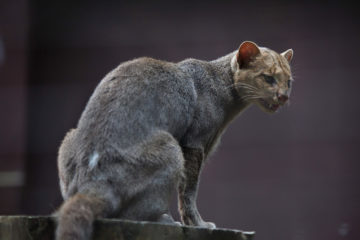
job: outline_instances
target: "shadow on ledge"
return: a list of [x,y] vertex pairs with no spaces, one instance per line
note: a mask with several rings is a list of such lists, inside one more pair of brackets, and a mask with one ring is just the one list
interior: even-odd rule
[[[221,229],[210,229],[185,226],[178,226],[148,222],[140,222],[124,220],[110,219],[100,219],[95,221],[94,228],[93,240],[103,240],[107,239],[116,240],[175,240],[252,240],[255,232],[246,232],[237,230]],[[42,216],[0,216],[0,239],[23,240],[50,240],[54,239],[55,221],[54,217]]]

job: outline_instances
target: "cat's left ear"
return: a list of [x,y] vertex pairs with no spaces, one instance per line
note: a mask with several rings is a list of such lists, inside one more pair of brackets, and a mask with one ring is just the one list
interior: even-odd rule
[[289,49],[287,50],[280,54],[285,57],[286,60],[290,63],[291,60],[293,56],[293,50],[291,49]]

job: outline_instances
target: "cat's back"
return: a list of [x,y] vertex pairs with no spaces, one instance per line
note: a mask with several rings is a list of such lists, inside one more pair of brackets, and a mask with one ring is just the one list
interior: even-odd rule
[[123,145],[127,145],[146,137],[147,134],[155,129],[164,130],[179,138],[190,123],[196,99],[196,93],[191,77],[174,63],[162,61],[145,57],[123,63],[106,75],[96,88],[87,105],[79,121],[78,128],[87,135],[109,137],[108,131],[112,132],[111,136],[122,137],[116,141],[124,141]]

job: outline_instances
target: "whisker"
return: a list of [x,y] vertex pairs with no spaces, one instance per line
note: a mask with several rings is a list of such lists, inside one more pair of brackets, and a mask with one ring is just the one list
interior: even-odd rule
[[242,99],[247,100],[259,99],[263,98],[259,96],[254,96],[252,97],[245,97]]
[[252,89],[246,88],[243,88],[248,91],[246,92],[253,93],[257,93],[258,91]]
[[257,91],[258,89],[258,88],[248,84],[240,82],[236,82],[238,83],[235,83],[227,87],[228,88],[234,87],[238,86],[245,89]]
[[[257,90],[258,89],[254,89],[246,86],[241,86],[241,88],[246,90],[256,92]],[[232,88],[237,86],[239,85],[232,85],[230,86],[229,86],[225,89]]]
[[258,89],[258,88],[249,84],[244,83],[240,82],[236,83],[233,85],[239,86],[246,87],[254,89]]
[[260,99],[264,97],[260,95],[245,95],[240,97],[242,98],[241,99],[243,100],[247,100]]

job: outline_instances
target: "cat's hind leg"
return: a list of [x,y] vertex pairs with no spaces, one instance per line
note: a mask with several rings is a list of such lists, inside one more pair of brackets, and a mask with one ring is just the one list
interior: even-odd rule
[[158,131],[138,146],[133,149],[136,161],[136,166],[132,171],[136,171],[137,175],[132,177],[131,182],[132,186],[128,186],[133,189],[142,189],[133,195],[126,208],[121,211],[121,217],[126,219],[154,221],[176,224],[169,213],[169,206],[172,195],[176,188],[182,174],[184,161],[181,148],[178,143],[169,133],[162,131]]

